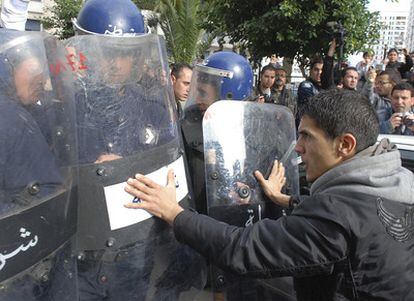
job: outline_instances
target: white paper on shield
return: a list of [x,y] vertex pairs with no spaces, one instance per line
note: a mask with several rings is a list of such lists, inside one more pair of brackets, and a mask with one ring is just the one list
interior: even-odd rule
[[[104,187],[107,209],[111,230],[115,230],[121,228],[132,225],[152,217],[153,216],[146,211],[141,209],[129,209],[124,207],[125,204],[133,201],[134,197],[124,191],[127,182],[120,183]],[[166,166],[163,167],[145,176],[157,183],[165,186],[167,182],[167,178],[168,170],[173,168],[176,179],[176,198],[178,203],[188,194],[188,190],[183,157],[181,156],[180,158]]]

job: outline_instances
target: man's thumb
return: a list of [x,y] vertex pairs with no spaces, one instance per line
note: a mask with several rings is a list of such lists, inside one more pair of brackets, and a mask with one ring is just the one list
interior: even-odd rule
[[174,172],[171,168],[168,172],[167,179],[167,186],[170,186],[175,187],[175,177]]

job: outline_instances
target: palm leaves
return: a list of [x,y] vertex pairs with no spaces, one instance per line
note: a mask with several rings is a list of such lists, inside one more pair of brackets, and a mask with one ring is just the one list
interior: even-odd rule
[[155,10],[159,15],[159,23],[165,35],[167,46],[173,61],[178,62],[192,63],[196,56],[198,44],[202,33],[199,17],[200,0],[160,0]]

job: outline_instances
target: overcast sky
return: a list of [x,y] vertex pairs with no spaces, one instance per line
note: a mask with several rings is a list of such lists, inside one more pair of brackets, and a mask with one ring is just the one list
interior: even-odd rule
[[400,0],[397,2],[392,2],[389,0],[388,1],[382,0],[371,0],[369,5],[368,6],[369,10],[372,11],[406,11],[408,12],[410,8],[411,0]]

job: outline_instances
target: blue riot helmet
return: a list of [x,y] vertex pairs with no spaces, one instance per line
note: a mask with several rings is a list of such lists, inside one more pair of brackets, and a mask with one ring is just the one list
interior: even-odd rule
[[212,103],[219,100],[244,100],[251,96],[253,88],[253,74],[252,69],[247,59],[242,56],[232,52],[216,52],[210,56],[201,64],[196,65],[193,71],[192,80],[190,88],[189,98],[186,103],[184,110],[184,116],[196,110],[203,114]]
[[222,74],[222,79],[220,91],[220,99],[223,100],[227,99],[230,100],[243,100],[251,95],[253,87],[253,73],[250,65],[246,58],[233,52],[216,52],[207,58],[203,64],[206,67],[210,69],[210,71]]
[[146,31],[143,17],[140,10],[138,8],[131,0],[88,0],[84,5],[80,11],[77,18],[72,20],[77,34],[89,34],[98,35],[100,34],[116,36],[133,36],[146,33]]

